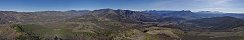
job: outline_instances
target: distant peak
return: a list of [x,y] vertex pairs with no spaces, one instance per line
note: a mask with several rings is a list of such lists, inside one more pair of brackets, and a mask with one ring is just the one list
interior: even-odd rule
[[105,9],[97,9],[100,10],[112,10],[114,9],[107,8]]
[[0,11],[1,12],[17,12],[15,11]]
[[225,16],[221,17],[216,17],[219,18],[236,18],[234,17],[228,16]]
[[178,11],[181,12],[192,12],[189,10],[181,10],[183,11]]
[[69,10],[67,11],[65,12],[80,12],[89,11],[91,10]]
[[200,11],[197,13],[222,13],[224,12],[214,11]]

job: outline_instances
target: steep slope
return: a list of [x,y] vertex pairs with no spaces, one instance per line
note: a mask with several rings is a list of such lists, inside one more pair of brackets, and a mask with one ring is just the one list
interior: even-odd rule
[[193,20],[187,21],[192,23],[189,24],[195,27],[206,29],[217,30],[225,30],[232,29],[232,28],[244,26],[244,21],[240,19],[239,19],[232,17],[226,16],[224,17],[220,17],[206,18]]
[[183,11],[149,11],[144,13],[151,14],[156,16],[160,16],[162,18],[172,17],[175,18],[183,18],[189,20],[194,19],[198,19],[203,17],[199,16],[199,14],[189,11],[181,10]]
[[[95,25],[91,25],[88,27],[83,26],[77,27],[77,26],[72,29],[82,28],[78,30],[80,30],[87,31],[91,31],[87,33],[95,33],[96,35],[94,36],[97,36],[92,38],[99,39],[103,39],[120,40],[128,39],[131,40],[154,40],[171,39],[181,39],[177,36],[179,35],[173,34],[176,32],[171,31],[167,31],[172,29],[162,30],[158,30],[159,34],[150,34],[151,32],[158,31],[155,29],[149,29],[151,30],[149,31],[142,32],[145,30],[149,30],[147,27],[143,27],[141,23],[144,22],[149,22],[147,21],[142,21],[146,19],[150,20],[154,20],[150,18],[144,18],[147,17],[153,17],[147,14],[143,14],[139,12],[132,11],[126,10],[120,10],[104,9],[99,9],[101,10],[97,10],[93,11],[87,15],[86,15],[79,17],[68,20],[66,21],[69,22],[76,22],[84,24],[85,23],[91,23]],[[170,32],[168,33],[163,33],[165,32]],[[85,29],[89,29],[90,30],[85,30]],[[150,27],[152,26],[147,26]],[[154,36],[157,35],[159,36]],[[83,31],[79,31],[81,32]],[[168,37],[169,36],[171,37]]]
[[127,10],[123,10],[117,9],[119,10],[106,9],[103,9],[99,10],[95,10],[94,13],[97,13],[95,12],[99,13],[101,13],[97,15],[102,15],[102,17],[110,18],[111,19],[120,21],[124,21],[127,22],[125,21],[136,22],[154,22],[158,20],[159,19],[155,16],[148,14],[147,14],[140,12]]

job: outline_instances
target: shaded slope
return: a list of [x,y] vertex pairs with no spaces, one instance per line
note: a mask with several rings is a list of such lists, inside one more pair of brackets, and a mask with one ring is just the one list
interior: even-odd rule
[[237,27],[244,26],[244,21],[240,19],[239,19],[232,17],[226,16],[224,17],[220,17],[206,18],[193,20],[187,21],[192,23],[193,24],[190,24],[196,27],[202,28],[206,29],[205,28],[207,29],[216,30],[225,30],[223,29],[227,30],[225,29],[231,29]]

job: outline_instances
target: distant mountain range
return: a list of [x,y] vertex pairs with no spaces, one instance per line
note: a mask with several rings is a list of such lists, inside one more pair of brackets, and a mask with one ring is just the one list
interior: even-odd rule
[[[192,37],[192,40],[205,39],[222,39],[224,40],[226,38],[217,38],[219,37],[223,37],[232,38],[230,37],[235,36],[237,37],[232,39],[234,39],[238,38],[243,39],[243,37],[241,33],[244,32],[244,14],[231,13],[213,12],[206,11],[198,12],[192,12],[187,10],[179,11],[137,11],[125,10],[117,9],[119,10],[107,9],[101,9],[97,10],[92,10],[94,11],[86,10],[81,10],[59,11],[48,11],[30,12],[26,12],[4,11],[0,11],[0,28],[6,28],[4,29],[0,29],[0,40],[44,40],[42,39],[49,40],[128,40],[145,40],[143,39],[150,40],[162,40],[166,39],[171,40],[191,40],[186,38]],[[223,32],[226,32],[235,33],[235,35],[222,36],[215,34],[215,32],[224,34],[228,34]],[[7,33],[1,32],[1,31],[9,29]],[[240,34],[242,36],[236,36]],[[217,37],[215,38],[209,38],[211,37]],[[211,32],[212,33],[207,33],[207,32]],[[7,36],[8,37],[3,37],[3,36]],[[188,34],[193,34],[191,35]]]

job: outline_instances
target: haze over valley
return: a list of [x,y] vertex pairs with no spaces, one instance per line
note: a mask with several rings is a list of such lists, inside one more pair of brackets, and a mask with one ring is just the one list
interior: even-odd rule
[[[243,8],[241,4],[242,0],[183,0],[185,1],[179,0],[162,0],[164,1],[156,0],[140,0],[142,1],[137,0],[91,0],[93,1],[85,0],[38,0],[35,1],[31,0],[26,0],[22,1],[14,0],[0,0],[0,4],[4,5],[0,7],[0,22],[0,40],[244,40],[244,13]],[[117,1],[122,1],[118,3]]]

